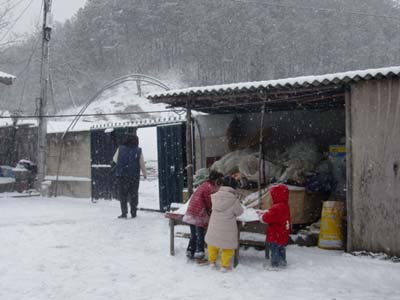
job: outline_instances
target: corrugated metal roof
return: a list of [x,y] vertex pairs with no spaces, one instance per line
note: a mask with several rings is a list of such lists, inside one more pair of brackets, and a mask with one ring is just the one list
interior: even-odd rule
[[167,97],[169,98],[174,97],[194,95],[199,96],[208,94],[232,92],[242,92],[261,89],[286,89],[302,87],[336,85],[363,80],[377,79],[391,77],[396,77],[400,76],[400,66],[352,71],[321,75],[296,77],[283,79],[249,82],[198,87],[193,87],[182,89],[174,90],[158,93],[149,94],[147,97],[153,99]]
[[5,73],[0,71],[0,83],[2,83],[7,85],[11,85],[13,81],[15,78],[15,76]]

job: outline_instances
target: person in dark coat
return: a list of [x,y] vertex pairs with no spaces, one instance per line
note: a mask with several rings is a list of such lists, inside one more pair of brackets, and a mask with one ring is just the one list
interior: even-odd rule
[[211,194],[215,193],[218,189],[218,181],[223,178],[223,174],[212,170],[207,181],[203,182],[194,192],[190,199],[187,210],[183,218],[184,222],[189,224],[190,226],[191,235],[187,249],[187,257],[191,259],[195,258],[201,260],[205,258],[205,244],[204,237],[211,213],[212,204],[211,203]]
[[273,185],[269,190],[272,200],[272,204],[271,208],[265,211],[258,211],[260,221],[267,224],[266,241],[268,243],[271,253],[271,267],[275,268],[281,266],[286,266],[286,250],[285,248],[289,240],[290,228],[290,210],[288,202],[289,198],[289,191],[286,185],[282,184]]
[[138,194],[140,178],[140,170],[146,180],[147,176],[142,150],[139,146],[139,138],[135,135],[127,135],[127,136],[123,145],[119,146],[114,155],[113,160],[115,164],[115,173],[117,180],[118,197],[120,202],[121,210],[121,215],[117,218],[127,218],[128,210],[128,200],[130,204],[130,212],[133,219],[137,216]]

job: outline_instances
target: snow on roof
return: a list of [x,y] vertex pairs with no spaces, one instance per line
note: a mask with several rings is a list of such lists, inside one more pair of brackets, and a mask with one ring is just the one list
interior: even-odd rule
[[14,76],[0,71],[0,82],[4,84],[8,85],[12,84],[13,80],[17,77]]
[[158,93],[153,93],[148,95],[148,99],[153,99],[166,97],[170,97],[194,95],[199,95],[211,93],[217,93],[233,91],[241,91],[261,89],[291,88],[313,86],[324,86],[332,84],[338,84],[358,81],[400,76],[400,66],[393,66],[384,68],[361,70],[319,75],[304,76],[289,78],[263,81],[247,82],[198,87],[192,87],[174,90]]
[[145,119],[138,121],[122,121],[102,123],[93,125],[90,129],[98,129],[107,128],[104,132],[112,132],[113,128],[124,127],[136,127],[141,128],[159,126],[169,125],[177,123],[181,123],[186,121],[186,117],[183,115],[177,115],[173,117],[172,116],[163,118]]
[[[13,120],[11,117],[11,113],[8,111],[0,111],[0,127],[5,127],[12,126],[13,124]],[[33,127],[37,126],[37,121],[36,119],[32,119],[22,118],[24,119],[19,119],[17,123],[18,126],[33,126]]]

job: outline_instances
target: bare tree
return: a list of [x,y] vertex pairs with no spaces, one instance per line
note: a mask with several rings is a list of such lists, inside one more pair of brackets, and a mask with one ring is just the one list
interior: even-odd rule
[[1,6],[3,7],[0,7],[0,47],[5,46],[5,44],[8,44],[2,41],[8,33],[8,29],[11,21],[10,20],[11,9],[10,2],[6,2],[6,3]]
[[3,0],[0,4],[0,50],[6,47],[11,45],[17,41],[19,41],[21,36],[14,31],[15,26],[23,16],[27,12],[31,6],[34,0],[30,0],[27,4],[26,1],[21,1]]

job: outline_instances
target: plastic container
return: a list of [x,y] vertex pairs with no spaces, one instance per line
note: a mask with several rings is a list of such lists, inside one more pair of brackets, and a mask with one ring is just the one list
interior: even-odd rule
[[337,201],[325,201],[323,204],[321,216],[321,221],[319,237],[318,246],[320,248],[327,249],[338,250],[343,248],[342,234],[343,202]]

